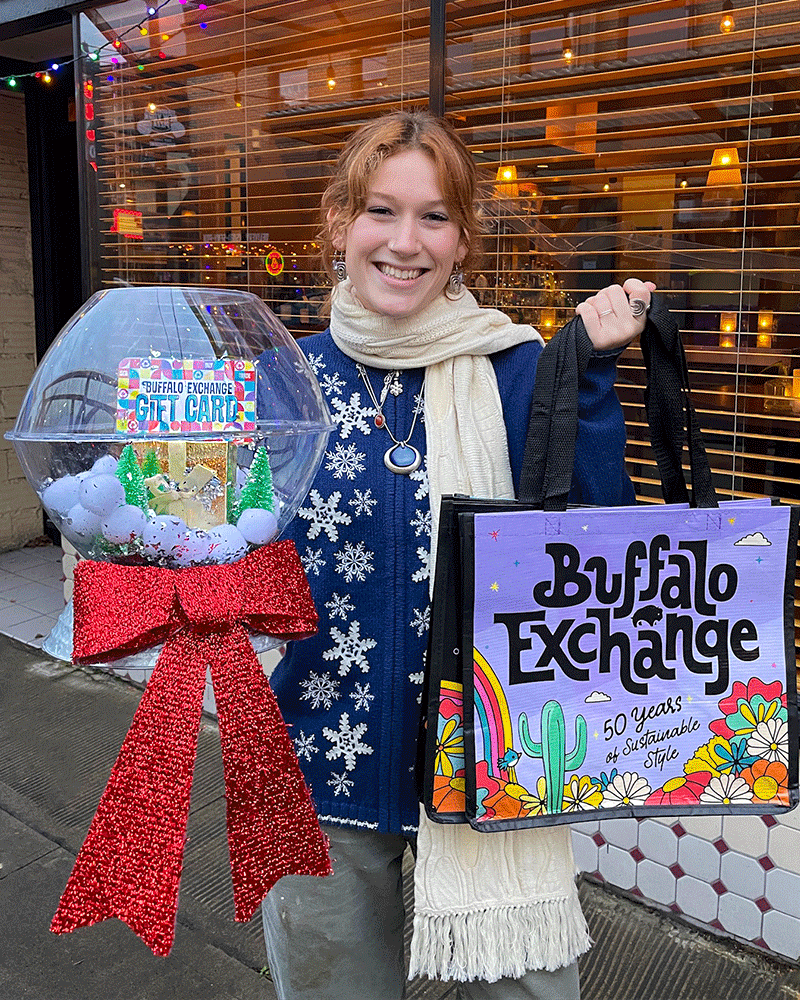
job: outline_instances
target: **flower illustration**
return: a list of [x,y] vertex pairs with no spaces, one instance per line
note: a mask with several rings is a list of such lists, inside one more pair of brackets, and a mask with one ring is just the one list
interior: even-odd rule
[[686,775],[669,779],[662,787],[651,794],[646,801],[645,805],[687,805],[699,803],[701,795],[713,776],[710,771],[697,771]]
[[747,740],[747,751],[755,757],[760,757],[768,761],[780,761],[788,765],[788,723],[775,715],[768,720],[759,723],[755,730]]
[[729,769],[729,756],[727,757],[721,752],[724,748],[730,751],[729,740],[716,734],[709,742],[699,747],[691,758],[684,764],[684,770],[687,774],[702,771],[708,771],[715,775],[719,774],[723,771]]
[[738,776],[730,774],[714,775],[700,796],[700,802],[712,804],[749,804],[752,799],[752,792],[750,787],[744,779]]
[[464,766],[464,733],[460,716],[454,715],[445,720],[441,715],[439,718],[435,759],[435,773],[449,777],[453,776],[457,770]]
[[723,762],[718,769],[721,773],[729,773],[737,776],[746,768],[753,764],[756,758],[747,751],[747,736],[739,736],[715,743],[715,752],[721,758]]
[[621,774],[616,774],[605,789],[602,802],[604,807],[610,808],[633,805],[643,805],[651,793],[651,788],[646,779],[635,772],[625,772]]
[[[511,783],[483,799],[483,808],[493,816],[499,818],[517,818],[527,815],[527,809],[522,800],[523,796],[528,796],[527,790],[521,786]],[[507,792],[506,787],[512,787],[517,794],[511,795]]]
[[613,768],[607,775],[604,771],[597,777],[592,777],[592,782],[597,785],[604,792],[609,785],[618,774],[617,768]]
[[433,778],[433,787],[432,802],[434,809],[438,812],[463,812],[465,807],[465,781],[463,769],[454,776],[450,777],[443,775],[435,774]]
[[563,812],[575,812],[596,809],[603,800],[603,793],[592,781],[589,776],[574,776],[568,781],[564,788],[563,807]]
[[788,784],[788,772],[785,764],[780,761],[766,761],[760,758],[749,768],[742,772],[741,776],[748,784],[752,790],[752,799],[754,803],[771,801],[789,805]]
[[713,733],[730,738],[734,735],[748,734],[755,730],[760,722],[767,721],[775,716],[787,720],[786,703],[786,695],[779,680],[768,684],[755,677],[750,679],[746,685],[739,681],[734,683],[730,694],[719,702],[719,706],[725,718],[713,721],[709,726]]
[[529,815],[538,816],[543,815],[547,813],[547,793],[546,780],[543,775],[538,777],[534,792],[528,792],[520,797],[520,802],[526,809]]

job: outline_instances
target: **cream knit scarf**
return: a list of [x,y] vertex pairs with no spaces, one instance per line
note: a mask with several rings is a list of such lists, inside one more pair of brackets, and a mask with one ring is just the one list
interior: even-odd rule
[[[431,823],[421,808],[415,876],[415,913],[409,977],[422,974],[439,979],[495,981],[504,977],[518,978],[530,969],[554,969],[571,963],[591,945],[578,900],[569,826],[546,827],[502,833],[479,834],[466,825]],[[431,516],[431,567],[435,566],[439,507],[442,494],[462,493],[487,498],[514,497],[502,405],[489,354],[540,337],[532,327],[516,325],[497,310],[481,309],[466,288],[453,300],[442,295],[415,316],[398,320],[371,313],[356,300],[349,279],[337,285],[332,299],[331,334],[337,346],[352,359],[370,366],[390,370],[425,366],[425,420]]]

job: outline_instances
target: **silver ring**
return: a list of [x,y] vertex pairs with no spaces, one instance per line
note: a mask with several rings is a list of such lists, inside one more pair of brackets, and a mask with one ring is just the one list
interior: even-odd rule
[[633,317],[641,317],[650,307],[642,299],[632,298],[630,301],[630,307]]
[[609,309],[602,312],[597,313],[601,317],[603,317],[612,313],[613,313],[613,309]]

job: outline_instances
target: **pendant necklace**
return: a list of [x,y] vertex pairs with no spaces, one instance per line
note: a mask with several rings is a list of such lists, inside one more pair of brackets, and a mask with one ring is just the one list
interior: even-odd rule
[[424,392],[425,382],[424,378],[414,410],[411,426],[405,439],[399,441],[389,427],[382,409],[390,389],[400,371],[390,371],[385,376],[380,398],[376,397],[365,368],[362,364],[356,363],[357,371],[365,386],[376,411],[373,423],[379,429],[384,427],[394,444],[384,453],[384,463],[389,470],[396,474],[407,475],[416,471],[422,463],[422,455],[418,449],[409,443],[414,431],[419,414],[424,404]]

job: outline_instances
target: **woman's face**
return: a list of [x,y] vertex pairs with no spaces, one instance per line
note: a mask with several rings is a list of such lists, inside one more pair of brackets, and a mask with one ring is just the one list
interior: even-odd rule
[[460,228],[452,219],[443,198],[433,160],[421,150],[407,150],[387,158],[371,176],[365,208],[346,231],[336,249],[344,249],[346,267],[357,297],[364,307],[377,314],[399,318],[412,316],[430,304],[446,287],[455,261],[463,258],[467,250]]

